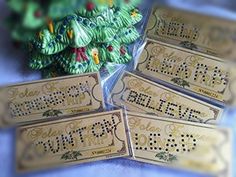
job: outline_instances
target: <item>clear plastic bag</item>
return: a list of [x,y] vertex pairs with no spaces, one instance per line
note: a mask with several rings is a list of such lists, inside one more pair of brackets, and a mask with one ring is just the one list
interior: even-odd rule
[[119,77],[123,72],[125,70],[129,71],[133,71],[137,65],[137,61],[139,56],[142,51],[145,44],[145,29],[149,16],[151,9],[152,6],[145,1],[142,1],[141,5],[140,3],[139,9],[142,13],[143,17],[142,21],[140,22],[135,26],[138,31],[140,35],[140,37],[136,42],[131,45],[130,45],[128,49],[130,54],[132,54],[132,60],[127,64],[121,64],[123,65],[118,64],[108,63],[100,72],[101,77],[102,79],[102,83],[104,95],[105,102],[109,105],[108,97],[110,93],[111,90]]

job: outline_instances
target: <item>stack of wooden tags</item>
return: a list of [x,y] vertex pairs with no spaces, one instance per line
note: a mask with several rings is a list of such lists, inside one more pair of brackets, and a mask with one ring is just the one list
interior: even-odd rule
[[[92,73],[76,76],[70,76],[34,82],[8,86],[0,89],[0,112],[1,116],[0,125],[4,127],[18,125],[16,137],[16,167],[18,172],[23,172],[71,164],[76,164],[120,157],[124,157],[143,162],[168,166],[204,173],[219,177],[231,177],[232,149],[232,135],[229,129],[217,127],[223,113],[223,107],[234,102],[234,66],[233,61],[235,41],[231,39],[236,28],[231,22],[208,17],[181,11],[164,7],[154,7],[146,29],[147,41],[134,72],[124,72],[117,81],[109,96],[108,102],[121,109],[106,111],[99,73]],[[217,34],[223,29],[227,31],[222,38],[217,38]]]

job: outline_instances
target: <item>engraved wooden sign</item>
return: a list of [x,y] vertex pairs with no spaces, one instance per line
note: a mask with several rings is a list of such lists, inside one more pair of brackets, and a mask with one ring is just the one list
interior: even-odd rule
[[236,59],[236,39],[235,41],[236,33],[236,28],[235,21],[226,20],[210,16],[207,16],[191,12],[168,7],[155,6],[152,11],[149,20],[146,30],[146,35],[150,38],[160,41],[194,50],[215,56],[221,57],[225,59]]
[[111,93],[110,102],[115,105],[120,106],[124,106],[129,111],[142,113],[153,114],[163,117],[167,117],[171,118],[197,122],[202,123],[206,123],[213,124],[217,123],[220,118],[222,114],[222,109],[213,105],[201,101],[180,93],[168,88],[150,81],[138,76],[128,72],[124,72],[124,74],[119,79]]
[[120,157],[127,157],[132,155],[130,148],[129,136],[127,133],[127,123],[122,110],[114,110],[116,111],[105,112],[78,117],[44,123],[37,124],[21,127],[17,129],[16,158],[16,166],[18,171],[21,172],[63,165],[72,164],[76,164],[98,160],[102,160]]
[[233,99],[233,95],[230,90],[232,83],[234,80],[231,76],[230,72],[235,66],[230,65],[219,58],[213,57],[189,50],[188,50],[164,43],[151,40],[147,40],[145,47],[138,61],[137,70],[145,75],[153,77],[153,78],[162,80],[169,83],[194,92],[203,96],[206,96],[212,99],[219,101],[223,103],[230,103]]
[[56,78],[47,80],[43,80],[29,83],[25,83],[16,85],[9,86],[1,89],[0,94],[0,98],[5,98],[5,107],[6,113],[0,112],[0,115],[3,114],[2,125],[25,124],[29,122],[36,121],[41,121],[46,120],[50,118],[55,118],[67,116],[86,112],[102,110],[104,106],[103,95],[101,87],[100,78],[99,73],[92,73],[83,75]]
[[219,177],[231,177],[231,164],[232,160],[231,156],[232,148],[232,139],[231,133],[228,129],[218,128],[213,126],[205,125],[170,119],[155,117],[157,116],[144,115],[132,113],[128,113],[128,119],[134,151],[134,159],[138,161],[161,165],[165,165],[177,168],[183,168],[189,170],[195,170],[201,172],[212,174]]

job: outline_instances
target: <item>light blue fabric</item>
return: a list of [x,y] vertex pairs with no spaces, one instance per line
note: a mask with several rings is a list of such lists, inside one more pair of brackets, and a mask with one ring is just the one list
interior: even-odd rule
[[[14,160],[14,149],[15,145],[14,134],[15,133],[13,129],[9,129],[7,130],[0,130],[0,177],[53,177],[121,177],[125,176],[130,177],[209,177],[206,175],[202,175],[195,173],[163,167],[141,163],[126,159],[118,159],[96,162],[79,165],[58,168],[41,172],[25,174],[16,174],[14,168],[15,161]],[[15,50],[11,43],[10,37],[6,29],[3,28],[1,24],[0,31],[0,85],[19,82],[40,79],[40,74],[27,69],[27,62],[21,51]],[[221,9],[220,5],[231,10],[235,9],[236,5],[232,1],[222,0],[215,0],[207,1],[216,4],[215,8],[209,3],[206,5],[204,0],[173,0],[163,1],[163,0],[159,3],[165,3],[182,8],[189,9],[195,11],[219,16],[236,20],[236,12]],[[236,110],[228,110],[222,121],[222,125],[233,128],[232,129],[236,135]],[[0,19],[1,23],[3,19],[8,13],[6,10],[4,0],[0,0],[0,13],[1,11]],[[145,10],[144,13],[148,13]],[[235,160],[234,165],[235,167]]]

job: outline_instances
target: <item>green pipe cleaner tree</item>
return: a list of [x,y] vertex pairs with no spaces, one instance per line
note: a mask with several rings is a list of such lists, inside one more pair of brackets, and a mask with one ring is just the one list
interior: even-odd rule
[[128,45],[134,42],[140,36],[134,25],[141,21],[142,16],[137,7],[140,2],[137,0],[121,0],[117,1],[111,0],[85,0],[80,2],[80,5],[76,12],[69,15],[57,22],[49,21],[47,27],[41,30],[37,35],[30,43],[30,67],[38,70],[42,70],[46,73],[44,77],[52,77],[67,74],[76,74],[99,71],[101,67],[105,66],[109,62],[119,64],[123,64],[129,62],[132,57],[128,51]]

